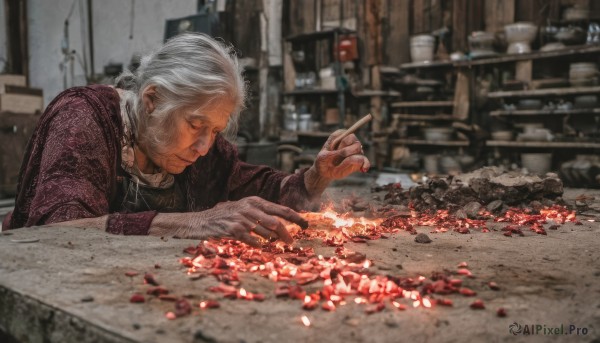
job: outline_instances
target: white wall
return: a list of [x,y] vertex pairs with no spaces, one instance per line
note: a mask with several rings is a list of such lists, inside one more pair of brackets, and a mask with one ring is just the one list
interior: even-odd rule
[[[149,52],[163,41],[165,20],[194,14],[196,10],[197,0],[93,0],[94,62],[94,73],[103,73],[103,67],[109,63],[122,63],[124,67],[128,66],[133,54]],[[75,50],[82,61],[88,53],[87,12],[87,0],[28,0],[29,55],[30,86],[44,89],[44,96],[46,105],[65,88],[63,76],[60,66],[64,57],[61,51],[64,23],[72,4],[76,3],[69,21],[69,36],[70,48]],[[86,84],[85,74],[79,62],[75,61],[73,83],[69,71],[67,81],[67,87]],[[130,38],[132,4],[135,4],[133,26],[133,39]],[[80,20],[80,5],[83,10],[84,21]]]

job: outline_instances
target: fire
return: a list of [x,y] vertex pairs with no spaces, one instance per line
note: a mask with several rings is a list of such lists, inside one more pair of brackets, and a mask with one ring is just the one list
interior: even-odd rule
[[302,323],[307,327],[308,327],[312,324],[311,323],[309,319],[306,315],[303,315],[301,318]]
[[[318,307],[331,311],[344,304],[344,300],[353,297],[354,304],[365,305],[365,313],[375,313],[385,309],[385,302],[391,303],[392,308],[404,310],[407,306],[430,308],[434,305],[452,306],[451,299],[439,298],[433,295],[461,294],[465,296],[473,296],[478,293],[462,286],[463,278],[474,278],[466,262],[459,263],[455,272],[447,271],[430,276],[418,275],[413,277],[379,274],[377,270],[370,270],[374,263],[363,254],[348,249],[344,246],[348,241],[357,244],[379,239],[402,230],[416,235],[416,227],[425,226],[462,233],[467,233],[471,230],[489,231],[485,225],[488,219],[507,224],[504,234],[522,233],[521,228],[527,227],[539,234],[545,234],[544,226],[549,220],[561,224],[567,221],[576,222],[575,213],[559,206],[542,209],[538,215],[519,209],[511,209],[503,216],[493,217],[490,213],[480,212],[480,219],[457,218],[446,210],[429,213],[421,213],[412,211],[410,215],[399,215],[381,219],[353,218],[345,214],[339,214],[330,209],[319,212],[303,213],[303,217],[309,221],[310,227],[304,230],[291,231],[294,238],[302,240],[322,240],[325,246],[335,246],[335,254],[328,256],[315,254],[314,248],[289,246],[284,244],[264,242],[262,249],[253,248],[234,240],[204,241],[196,247],[185,248],[185,252],[192,255],[179,260],[187,269],[187,274],[196,277],[211,275],[218,280],[219,286],[209,288],[214,292],[221,292],[225,298],[261,301],[265,299],[265,295],[248,291],[241,287],[240,274],[251,272],[277,284],[275,297],[286,297],[297,301],[308,311]],[[219,307],[215,299],[198,303],[201,309]]]

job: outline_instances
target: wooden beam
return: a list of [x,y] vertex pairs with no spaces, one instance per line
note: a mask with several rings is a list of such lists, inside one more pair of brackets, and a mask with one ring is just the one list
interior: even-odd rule
[[525,61],[520,61],[516,62],[516,64],[515,79],[521,81],[526,82],[528,85],[532,80],[532,76],[533,64],[531,60],[523,60]]
[[485,12],[485,31],[494,33],[503,31],[504,26],[514,22],[515,0],[485,0],[484,4]]
[[460,69],[457,75],[457,79],[455,89],[454,103],[453,116],[458,120],[464,120],[468,119],[469,113],[469,92],[470,92],[468,71],[464,69]]
[[385,44],[384,45],[385,49],[383,59],[384,65],[397,66],[401,64],[410,62],[409,48],[410,26],[409,28],[410,6],[410,1],[388,1],[388,6],[384,37]]
[[468,50],[467,39],[468,32],[467,31],[467,4],[468,0],[453,0],[452,27],[452,51],[461,51],[465,52]]

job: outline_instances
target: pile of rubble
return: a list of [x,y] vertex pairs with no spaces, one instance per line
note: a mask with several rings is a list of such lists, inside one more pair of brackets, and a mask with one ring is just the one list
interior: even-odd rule
[[406,190],[398,184],[392,184],[382,187],[373,188],[373,192],[387,191],[383,200],[386,204],[407,206],[418,211],[437,210],[443,209],[455,213],[457,217],[464,217],[475,218],[484,205],[490,213],[503,213],[511,207],[529,208],[534,211],[557,204],[562,205],[563,184],[558,175],[549,173],[543,178],[536,175],[529,175],[516,171],[507,171],[497,167],[484,167],[473,172],[444,178],[433,178],[424,183]]

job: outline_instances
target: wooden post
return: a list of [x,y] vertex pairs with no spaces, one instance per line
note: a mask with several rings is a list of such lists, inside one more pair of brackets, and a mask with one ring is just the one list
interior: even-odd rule
[[485,8],[485,31],[494,33],[497,32],[502,31],[505,25],[509,24],[514,22],[515,8],[515,0],[485,0],[484,6]]
[[521,81],[526,82],[529,87],[529,84],[532,80],[532,60],[525,60],[523,61],[516,61],[515,79]]
[[458,120],[464,120],[468,119],[470,102],[469,104],[469,92],[470,92],[468,71],[464,69],[460,69],[457,75],[457,79],[455,89],[454,100],[453,117]]
[[388,29],[385,36],[385,49],[384,64],[392,66],[397,66],[401,64],[410,62],[409,49],[409,43],[410,29],[409,25],[410,11],[410,1],[391,1],[388,3],[387,16],[387,24],[386,26]]
[[454,0],[453,3],[452,26],[452,51],[461,51],[466,52],[467,50],[467,10],[467,0]]

